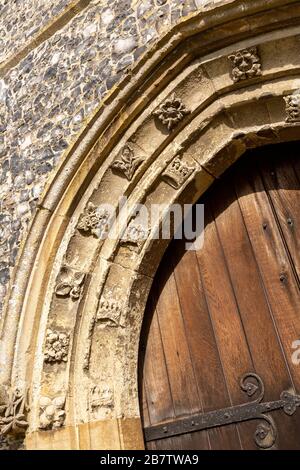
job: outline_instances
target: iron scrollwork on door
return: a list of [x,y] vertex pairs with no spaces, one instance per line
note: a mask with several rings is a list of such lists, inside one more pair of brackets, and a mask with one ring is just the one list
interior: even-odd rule
[[205,413],[192,415],[186,418],[181,418],[175,421],[152,426],[145,429],[145,440],[150,441],[157,440],[183,434],[246,421],[255,420],[260,421],[254,433],[254,439],[257,446],[262,449],[267,449],[271,447],[275,444],[278,435],[276,424],[272,417],[268,413],[281,409],[289,416],[293,415],[300,404],[300,395],[295,394],[288,391],[283,391],[278,401],[263,402],[265,390],[263,381],[256,373],[247,373],[240,379],[240,388],[250,397],[256,396],[255,400],[239,405]]

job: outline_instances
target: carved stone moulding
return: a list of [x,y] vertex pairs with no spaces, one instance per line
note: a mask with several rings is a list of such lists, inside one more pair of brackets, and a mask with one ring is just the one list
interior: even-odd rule
[[162,178],[175,189],[179,189],[190,176],[193,172],[195,168],[186,164],[186,163],[182,161],[179,157],[175,157],[162,174]]
[[3,395],[1,398],[2,402],[0,406],[0,436],[3,436],[7,434],[16,434],[25,433],[26,428],[28,427],[27,416],[29,409],[27,402],[27,390],[22,391],[17,388],[10,388],[3,391]]
[[67,266],[62,266],[59,276],[59,281],[55,288],[55,292],[58,297],[69,297],[74,301],[78,300],[81,295],[83,289],[83,285],[85,277],[85,273],[79,272]]
[[39,401],[40,407],[39,428],[43,430],[47,430],[60,428],[64,423],[66,414],[64,409],[65,403],[65,396],[59,396],[54,398],[50,398],[45,396],[41,396]]
[[293,94],[289,95],[285,97],[284,98],[286,106],[286,112],[287,116],[286,118],[286,122],[300,122],[300,91]]
[[129,182],[131,181],[136,171],[143,161],[145,159],[141,157],[136,155],[135,154],[135,150],[131,144],[127,143],[121,150],[115,160],[111,166],[113,170],[125,176]]
[[70,334],[62,331],[47,329],[46,336],[46,340],[44,354],[44,361],[47,363],[63,362],[67,362],[69,348],[70,338]]
[[169,132],[174,128],[183,120],[185,116],[189,114],[190,112],[185,105],[181,99],[177,97],[174,93],[170,98],[168,98],[160,105],[158,109],[153,112],[154,116],[156,116],[161,123],[166,127]]
[[234,82],[237,82],[243,80],[250,79],[254,77],[262,75],[262,67],[260,58],[257,47],[251,47],[237,51],[230,55],[228,57],[232,65],[231,75]]

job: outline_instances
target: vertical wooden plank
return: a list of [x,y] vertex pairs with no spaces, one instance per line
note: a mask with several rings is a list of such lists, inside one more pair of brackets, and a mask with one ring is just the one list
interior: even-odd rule
[[[222,210],[218,213],[216,222],[233,285],[249,347],[253,361],[254,369],[263,379],[265,386],[265,400],[277,400],[282,391],[291,387],[290,375],[281,351],[280,343],[274,328],[274,324],[257,264],[240,211],[239,206],[234,194],[229,195],[234,185],[234,181],[228,181],[226,193],[222,187],[215,195],[213,206],[218,200],[218,209],[223,203],[226,207],[226,211]],[[254,195],[250,191],[243,197],[243,203],[251,213]],[[237,186],[241,186],[240,171],[237,175]],[[284,416],[280,421],[285,420]]]

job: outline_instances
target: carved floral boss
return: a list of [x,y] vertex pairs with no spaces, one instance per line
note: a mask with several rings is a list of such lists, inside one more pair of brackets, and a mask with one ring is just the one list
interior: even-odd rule
[[250,79],[254,77],[262,75],[261,65],[261,61],[259,56],[257,47],[250,47],[236,52],[228,56],[229,59],[232,65],[232,70],[231,72],[233,81],[237,82],[241,80]]
[[93,203],[89,202],[82,215],[77,226],[78,230],[85,232],[89,232],[93,235],[101,239],[108,232],[109,228],[109,213],[105,210],[97,207]]
[[190,113],[190,110],[188,110],[180,98],[179,98],[174,94],[168,98],[160,105],[158,109],[153,112],[154,116],[156,116],[161,123],[170,131],[178,125],[184,118],[184,117]]
[[46,336],[46,340],[44,356],[44,361],[48,363],[61,362],[65,362],[67,361],[70,339],[69,333],[48,329]]
[[285,102],[286,106],[286,112],[287,116],[286,118],[286,122],[299,122],[300,120],[300,93],[295,93],[284,97]]
[[0,436],[11,433],[17,433],[24,432],[28,425],[26,416],[29,409],[27,403],[27,390],[23,393],[17,388],[12,388],[6,391],[6,397],[3,404],[0,405]]

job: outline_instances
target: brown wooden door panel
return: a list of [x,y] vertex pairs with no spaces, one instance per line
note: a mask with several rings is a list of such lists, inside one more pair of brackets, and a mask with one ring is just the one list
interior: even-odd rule
[[278,221],[279,228],[282,232],[283,237],[286,243],[288,252],[291,258],[297,277],[297,281],[299,284],[300,272],[300,211],[299,194],[297,189],[299,186],[299,181],[295,170],[291,162],[284,159],[272,158],[272,151],[269,157],[259,161],[260,170],[264,187],[269,198],[272,209],[275,217]]
[[[284,351],[284,355],[298,393],[300,389],[300,379],[299,368],[292,363],[291,348],[293,341],[300,337],[300,314],[299,289],[294,277],[294,273],[286,252],[283,240],[271,210],[261,179],[258,175],[252,176],[250,183],[244,178],[242,173],[236,179],[236,185],[239,202],[248,233],[259,269],[274,320],[274,326],[279,333],[280,341]],[[254,190],[250,206],[245,195]],[[267,228],[263,229],[263,223],[267,223]]]
[[[279,391],[290,387],[289,375],[281,353],[279,340],[273,323],[259,270],[251,245],[239,205],[239,201],[235,197],[232,189],[221,190],[216,200],[221,201],[216,209],[215,199],[213,203],[217,228],[224,252],[241,317],[243,326],[245,332],[248,350],[251,356],[253,367],[259,373],[264,372],[264,379],[266,387],[266,397],[269,401],[279,398],[275,386],[279,386]],[[234,376],[235,380],[233,389],[238,391],[240,396],[235,399],[245,401],[236,385],[239,376]],[[247,207],[252,204],[244,198],[243,205]],[[230,228],[227,221],[229,216],[231,221]],[[281,372],[278,380],[277,371]],[[231,370],[228,375],[234,375]],[[221,209],[227,206],[226,211]]]
[[[265,388],[263,402],[279,400],[281,392],[285,390],[300,394],[300,366],[292,363],[292,343],[300,337],[299,255],[300,193],[298,151],[299,143],[291,145],[275,146],[250,152],[200,200],[205,206],[205,233],[204,246],[197,252],[185,250],[185,240],[173,240],[162,261],[149,296],[141,342],[140,379],[141,412],[145,429],[172,422],[177,423],[183,417],[193,416],[225,408],[235,409],[240,405],[253,401],[257,395],[249,396],[240,388],[240,379],[248,372],[256,373],[262,378]],[[253,437],[261,421],[251,420],[159,439],[147,443],[147,448],[156,450],[189,449],[258,449]],[[272,449],[300,449],[300,409],[290,417],[281,409],[268,414],[276,421],[277,437]]]
[[[202,411],[210,411],[217,407],[222,408],[231,404],[224,375],[212,324],[207,306],[205,295],[200,277],[199,269],[195,252],[191,251],[187,253],[182,258],[180,263],[177,262],[181,251],[177,250],[176,253],[172,252],[174,256],[173,263],[178,295],[180,300],[180,305],[185,327],[185,332],[188,339],[191,359],[198,388]],[[213,434],[213,438],[209,438],[213,447],[220,447],[225,438],[236,448],[240,447],[239,437],[236,429],[233,427],[229,429],[209,430],[208,435]],[[189,296],[184,295],[187,289],[189,290]],[[185,247],[181,242],[181,248]]]

